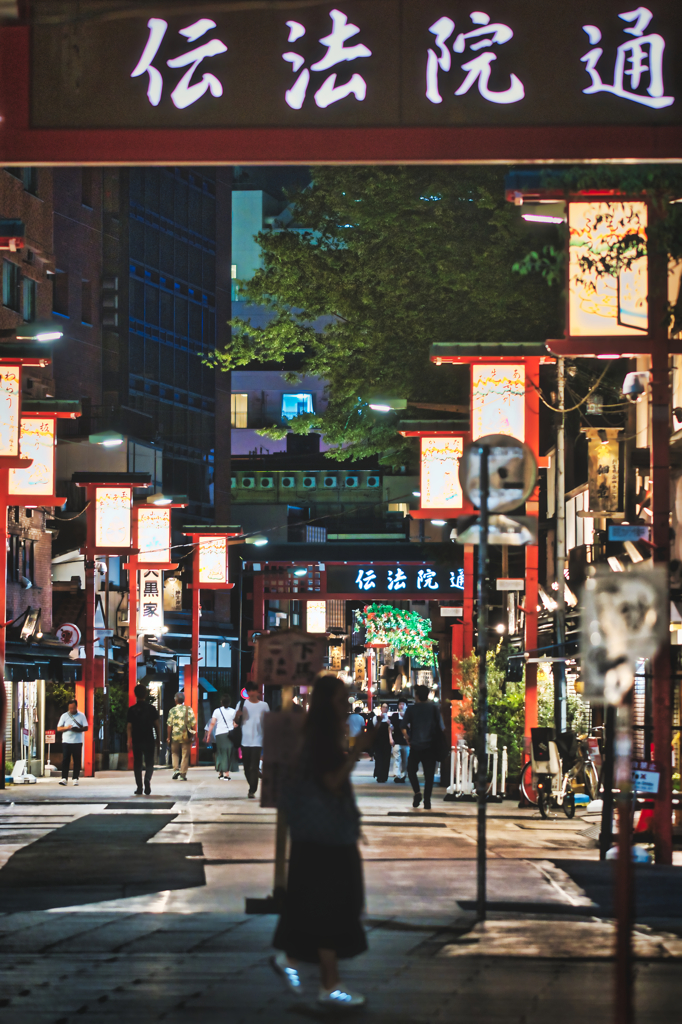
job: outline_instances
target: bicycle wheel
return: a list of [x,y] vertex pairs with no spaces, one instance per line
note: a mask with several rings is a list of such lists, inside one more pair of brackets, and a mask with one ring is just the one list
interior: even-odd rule
[[575,796],[572,790],[571,792],[566,793],[562,805],[567,818],[572,819],[575,814]]
[[521,794],[530,805],[536,805],[538,797],[537,791],[533,789],[532,782],[532,765],[530,761],[524,765],[521,775],[520,784]]
[[543,819],[549,819],[549,804],[550,796],[541,790],[538,794],[537,804],[540,814]]

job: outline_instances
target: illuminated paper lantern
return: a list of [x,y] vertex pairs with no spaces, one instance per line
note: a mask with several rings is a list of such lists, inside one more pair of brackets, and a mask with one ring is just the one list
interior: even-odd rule
[[96,488],[95,507],[95,547],[99,549],[117,549],[131,548],[131,487],[109,487],[103,486]]
[[524,364],[499,363],[501,364],[472,364],[472,411],[471,416],[472,440],[492,434],[503,434],[510,435],[520,440],[524,440],[525,421],[525,405],[526,373]]
[[3,365],[0,368],[0,456],[18,457],[19,453],[19,424],[20,402],[20,367]]
[[307,632],[312,633],[326,633],[326,601],[308,601],[306,607],[306,612]]
[[226,584],[228,580],[227,553],[228,549],[226,536],[206,536],[199,539],[199,585],[210,584]]
[[459,479],[459,464],[463,451],[464,441],[462,437],[421,437],[421,500],[420,504],[422,509],[462,509],[463,495]]
[[151,563],[170,562],[170,533],[171,517],[170,508],[146,507],[137,507],[135,511],[137,518],[137,545],[139,552],[137,557],[140,564]]
[[20,452],[22,458],[34,460],[29,468],[10,469],[8,490],[10,495],[25,496],[46,497],[54,495],[55,473],[54,469],[55,439],[55,418],[21,417],[20,426]]
[[568,215],[569,240],[569,335],[574,336],[632,335],[648,330],[648,261],[646,255],[638,257],[630,266],[613,275],[607,274],[599,276],[582,262],[586,258],[597,261],[618,247],[628,235],[647,236],[647,210],[645,202],[570,202]]

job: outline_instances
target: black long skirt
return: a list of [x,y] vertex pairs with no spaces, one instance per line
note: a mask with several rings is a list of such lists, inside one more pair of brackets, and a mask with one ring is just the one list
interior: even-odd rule
[[364,902],[364,890],[361,858],[356,845],[335,846],[308,842],[291,842],[287,890],[284,908],[274,936],[273,944],[276,949],[282,949],[292,958],[310,963],[319,963],[318,949],[332,949],[340,959],[356,956],[367,950],[366,936],[360,920]]

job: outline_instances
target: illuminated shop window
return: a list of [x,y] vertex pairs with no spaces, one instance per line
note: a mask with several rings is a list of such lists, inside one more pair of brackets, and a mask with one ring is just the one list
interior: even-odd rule
[[289,419],[307,413],[313,413],[313,405],[312,394],[306,393],[300,393],[296,394],[283,394],[282,399],[282,419]]

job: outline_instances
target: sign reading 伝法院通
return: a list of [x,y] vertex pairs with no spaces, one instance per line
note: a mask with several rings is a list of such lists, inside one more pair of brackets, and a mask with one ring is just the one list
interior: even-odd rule
[[112,21],[110,5],[100,0],[84,0],[88,15],[77,22],[68,17],[68,5],[55,0],[49,8],[65,12],[59,31],[36,15],[32,26],[31,125],[35,128],[153,128],[182,127],[413,126],[674,125],[682,122],[682,9],[680,3],[664,0],[634,9],[616,0],[601,0],[597,8],[586,0],[527,0],[521,5],[492,0],[475,11],[459,0],[351,0],[334,5],[229,5],[207,1],[194,3],[192,13],[175,13],[174,6],[133,9]]
[[326,570],[326,586],[328,594],[364,594],[373,599],[379,595],[424,594],[424,599],[436,599],[441,595],[462,596],[464,588],[464,575],[462,567],[446,568],[436,566],[399,564],[387,565],[373,563],[365,565],[328,564]]

